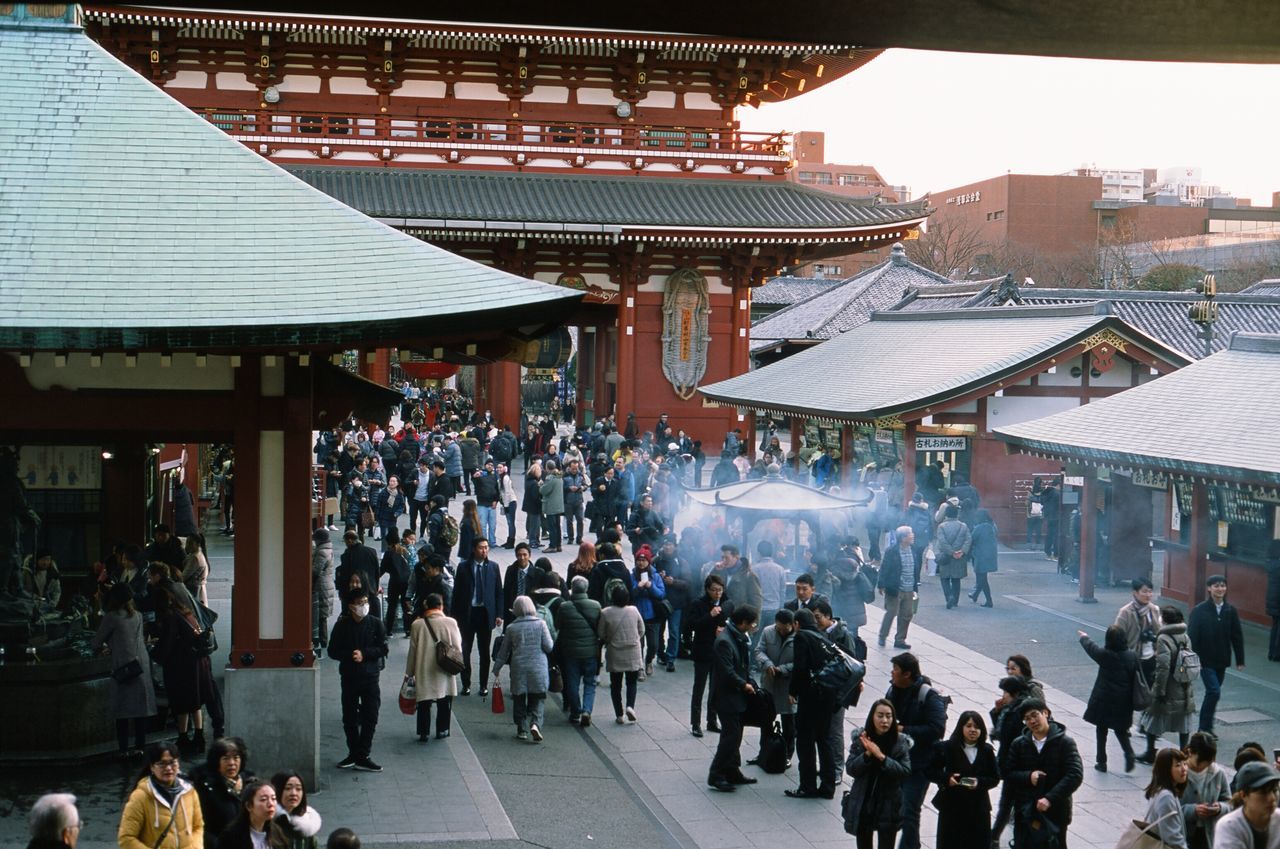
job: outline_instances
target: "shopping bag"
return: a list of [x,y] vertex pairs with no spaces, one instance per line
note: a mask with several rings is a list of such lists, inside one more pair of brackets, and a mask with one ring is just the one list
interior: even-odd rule
[[416,682],[414,676],[406,676],[400,689],[399,698],[399,706],[402,713],[406,715],[413,715],[416,711]]
[[501,714],[505,712],[505,704],[502,689],[500,685],[495,684],[491,689],[491,709],[493,714]]
[[1139,820],[1131,820],[1115,845],[1115,849],[1163,849],[1165,845],[1155,830],[1159,823],[1173,814],[1180,813],[1175,811],[1162,817],[1153,823],[1149,824]]

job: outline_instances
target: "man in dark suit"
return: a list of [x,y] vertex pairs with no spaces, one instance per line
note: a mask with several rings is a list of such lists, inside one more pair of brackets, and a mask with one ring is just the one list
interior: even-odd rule
[[784,608],[794,613],[802,609],[812,610],[818,602],[829,602],[825,596],[815,591],[815,580],[812,574],[804,573],[797,577],[794,583],[795,597],[784,604]]
[[353,530],[349,530],[344,533],[343,539],[346,547],[341,555],[339,564],[335,571],[335,582],[338,598],[344,598],[349,589],[351,574],[356,571],[360,572],[364,579],[364,586],[372,598],[377,595],[379,583],[379,562],[377,552],[372,548],[363,544],[357,532]]
[[719,717],[721,732],[716,751],[709,770],[708,786],[723,792],[733,792],[739,784],[754,784],[758,780],[744,776],[741,770],[740,746],[743,734],[743,714],[747,709],[747,699],[755,694],[757,687],[751,678],[750,663],[750,635],[757,625],[758,611],[749,605],[733,610],[727,625],[715,638],[712,674],[713,706]]
[[1201,666],[1200,670],[1204,693],[1199,720],[1199,731],[1213,732],[1216,708],[1219,701],[1226,670],[1231,664],[1233,650],[1238,671],[1245,668],[1244,646],[1241,622],[1236,608],[1226,601],[1227,581],[1224,575],[1210,575],[1205,582],[1209,597],[1195,606],[1190,613],[1188,631],[1192,649],[1199,655]]
[[472,670],[471,657],[472,646],[478,639],[480,660],[479,679],[481,697],[487,696],[486,682],[489,678],[492,637],[494,629],[503,624],[503,589],[501,573],[497,564],[488,558],[489,548],[488,540],[482,536],[475,540],[471,558],[459,563],[456,571],[451,613],[459,625],[462,636],[462,650],[464,661],[461,695],[469,695]]

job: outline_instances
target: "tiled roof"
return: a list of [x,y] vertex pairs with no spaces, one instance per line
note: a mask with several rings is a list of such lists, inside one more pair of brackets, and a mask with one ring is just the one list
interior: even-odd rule
[[902,299],[906,290],[913,288],[947,291],[952,287],[962,285],[909,261],[901,244],[893,246],[889,259],[789,307],[778,311],[757,323],[751,329],[751,350],[761,350],[789,340],[829,340],[868,321],[872,312],[890,308]]
[[807,348],[770,365],[699,389],[704,395],[720,403],[780,414],[793,413],[842,421],[863,422],[923,409],[995,382],[1048,357],[1107,327],[1177,363],[1185,360],[1090,304],[1052,308],[1020,308],[972,310],[941,314],[877,312],[870,321],[820,345]]
[[1214,476],[1280,486],[1280,441],[1275,437],[1280,410],[1280,336],[1237,333],[1228,349],[1146,384],[1059,414],[996,429],[998,437],[1034,453],[1073,457],[1120,467],[1147,467],[1182,476]]
[[[1111,311],[1131,325],[1191,359],[1203,357],[1204,343],[1199,337],[1200,327],[1191,321],[1188,314],[1189,307],[1204,298],[1193,292],[1165,292],[1137,290],[1047,289],[1026,287],[1019,290],[1024,304],[1046,306],[1087,303],[1107,302]],[[1213,351],[1224,350],[1230,332],[1280,333],[1280,297],[1262,294],[1229,294],[1216,297],[1219,313],[1214,330]],[[897,307],[910,311],[1001,306],[996,299],[996,290],[993,286],[985,293],[961,305],[920,297],[906,301]]]
[[405,225],[431,228],[474,227],[477,222],[590,225],[601,227],[816,230],[879,227],[923,219],[926,203],[876,204],[809,189],[788,182],[572,175],[500,171],[385,168],[290,167],[291,172],[327,194],[371,216]]
[[1262,279],[1240,291],[1240,294],[1251,294],[1271,296],[1280,296],[1280,278]]
[[527,325],[531,306],[554,315],[558,304],[582,294],[524,279],[473,262],[378,223],[292,177],[197,116],[103,50],[69,22],[0,20],[0,346],[12,349],[111,349],[315,345],[337,348],[370,337],[370,330],[413,331],[420,337],[436,329],[458,332],[505,309]]
[[841,278],[830,278],[780,276],[771,278],[763,285],[752,291],[752,304],[776,306],[789,306],[826,291],[842,282]]

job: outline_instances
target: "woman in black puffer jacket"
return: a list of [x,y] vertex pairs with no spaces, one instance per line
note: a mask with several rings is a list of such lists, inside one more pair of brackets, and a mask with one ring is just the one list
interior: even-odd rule
[[240,814],[241,806],[240,794],[245,786],[253,781],[255,775],[247,769],[247,750],[241,737],[216,739],[208,750],[205,763],[192,770],[190,779],[197,792],[204,820],[204,844],[207,849],[215,849],[221,835]]
[[1096,770],[1105,772],[1107,764],[1106,749],[1107,730],[1112,730],[1119,742],[1124,753],[1126,773],[1133,770],[1135,761],[1129,731],[1132,724],[1134,679],[1138,672],[1138,660],[1136,654],[1127,648],[1127,642],[1123,628],[1113,625],[1107,629],[1104,647],[1100,647],[1082,631],[1078,632],[1082,646],[1099,667],[1084,717],[1085,721],[1095,726],[1097,749]]

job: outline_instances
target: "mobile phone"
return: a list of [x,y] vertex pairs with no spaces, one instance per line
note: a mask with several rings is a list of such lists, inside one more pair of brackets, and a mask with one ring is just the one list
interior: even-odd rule
[[958,784],[965,787],[972,788],[977,786],[978,782],[977,777],[962,777],[958,779]]
[[1280,762],[1280,748],[1274,748],[1273,751],[1273,758],[1275,762]]

